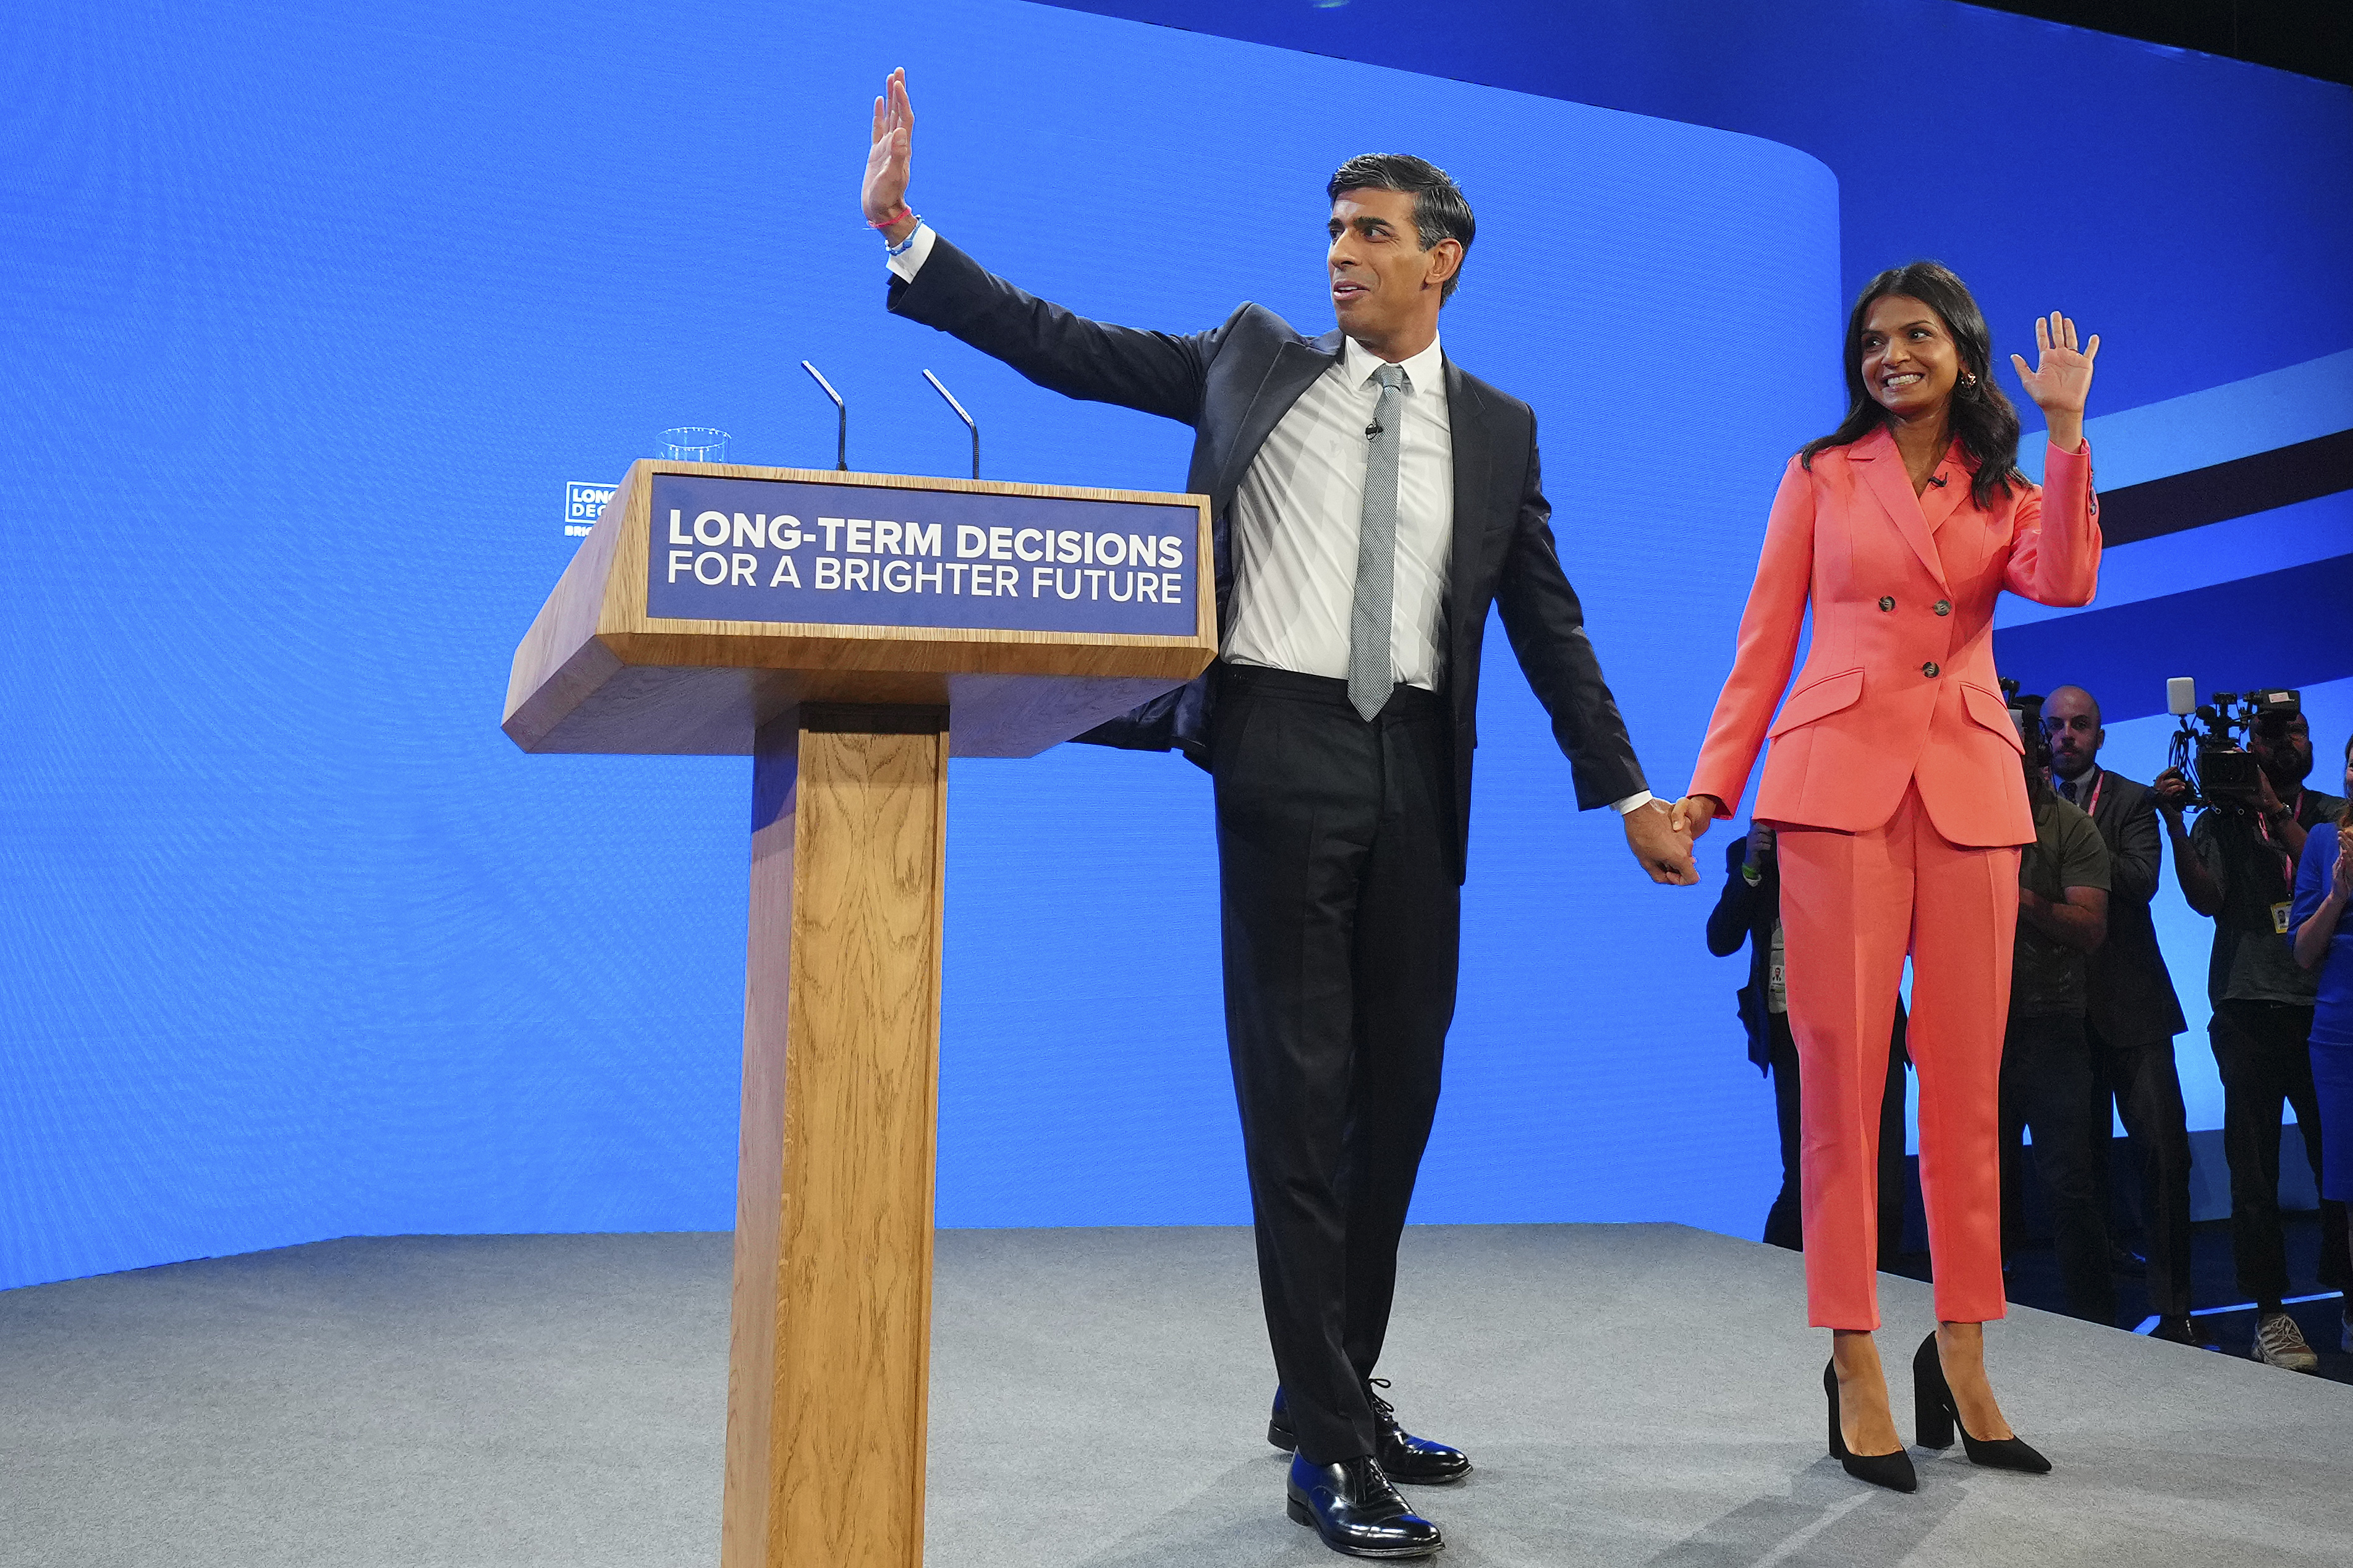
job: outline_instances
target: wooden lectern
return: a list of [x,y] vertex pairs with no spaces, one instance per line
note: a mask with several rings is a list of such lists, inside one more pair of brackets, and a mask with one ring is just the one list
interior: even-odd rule
[[1208,502],[1200,497],[640,460],[614,495],[516,650],[502,728],[529,752],[750,753],[754,759],[744,1071],[722,1554],[723,1567],[920,1568],[923,1548],[946,769],[949,755],[1029,756],[1198,675],[1216,652]]

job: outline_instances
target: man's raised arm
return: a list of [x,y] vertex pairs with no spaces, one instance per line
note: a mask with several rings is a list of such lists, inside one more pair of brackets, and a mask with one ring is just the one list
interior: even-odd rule
[[1115,404],[1192,425],[1198,421],[1209,360],[1222,330],[1181,337],[1097,322],[1031,295],[994,275],[935,234],[906,203],[912,160],[913,112],[903,69],[897,69],[874,104],[871,140],[860,195],[865,219],[885,238],[892,278],[889,302],[892,311],[949,333],[1041,385],[1074,398]]

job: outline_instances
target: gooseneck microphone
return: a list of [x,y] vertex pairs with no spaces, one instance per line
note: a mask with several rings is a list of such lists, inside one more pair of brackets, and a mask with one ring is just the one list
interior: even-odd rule
[[847,417],[845,402],[822,374],[809,361],[802,360],[801,365],[836,406],[839,417],[837,467],[839,471],[847,471],[846,447]]
[[922,375],[947,404],[970,432],[972,449],[972,478],[976,480],[980,478],[979,443],[976,424],[969,414],[930,369],[923,369]]

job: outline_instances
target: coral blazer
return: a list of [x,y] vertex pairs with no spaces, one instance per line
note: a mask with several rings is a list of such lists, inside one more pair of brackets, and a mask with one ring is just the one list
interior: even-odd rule
[[[1915,497],[1892,436],[1883,429],[1849,446],[1819,452],[1810,471],[1792,458],[1772,507],[1757,577],[1741,623],[1734,668],[1722,691],[1688,793],[1713,796],[1736,812],[1762,743],[1773,740],[1753,816],[1768,821],[1856,832],[1886,823],[1915,783],[1935,827],[1949,843],[1969,847],[2021,846],[2035,837],[2021,763],[2021,745],[1999,686],[1991,646],[1993,603],[2003,587],[2048,605],[2083,605],[2094,597],[2101,543],[2088,447],[2073,454],[2049,448],[2045,488],[2017,481],[1987,510],[1971,500],[1971,468],[1956,444],[1923,496]],[[1810,656],[1779,714],[1807,609],[1814,618]]]

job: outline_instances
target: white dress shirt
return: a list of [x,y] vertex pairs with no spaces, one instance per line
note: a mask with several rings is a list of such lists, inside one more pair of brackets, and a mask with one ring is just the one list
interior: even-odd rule
[[[1240,482],[1230,517],[1235,577],[1228,633],[1220,652],[1227,661],[1345,679],[1349,672],[1352,616],[1371,424],[1380,391],[1376,376],[1384,361],[1350,339],[1337,361],[1304,391],[1270,434]],[[1392,679],[1436,691],[1444,677],[1445,604],[1453,512],[1451,444],[1441,346],[1436,340],[1401,364],[1396,525],[1389,656]]]
[[[1380,393],[1375,376],[1383,361],[1349,338],[1337,362],[1305,390],[1270,434],[1240,481],[1230,517],[1235,577],[1228,633],[1219,655],[1227,661],[1346,679],[1370,422]],[[1390,653],[1393,680],[1436,691],[1445,675],[1447,585],[1453,518],[1451,438],[1441,345],[1435,340],[1403,363]],[[890,271],[912,282],[930,253],[935,235],[921,221],[902,248],[887,257]],[[1612,804],[1623,815],[1654,798],[1645,790]]]

